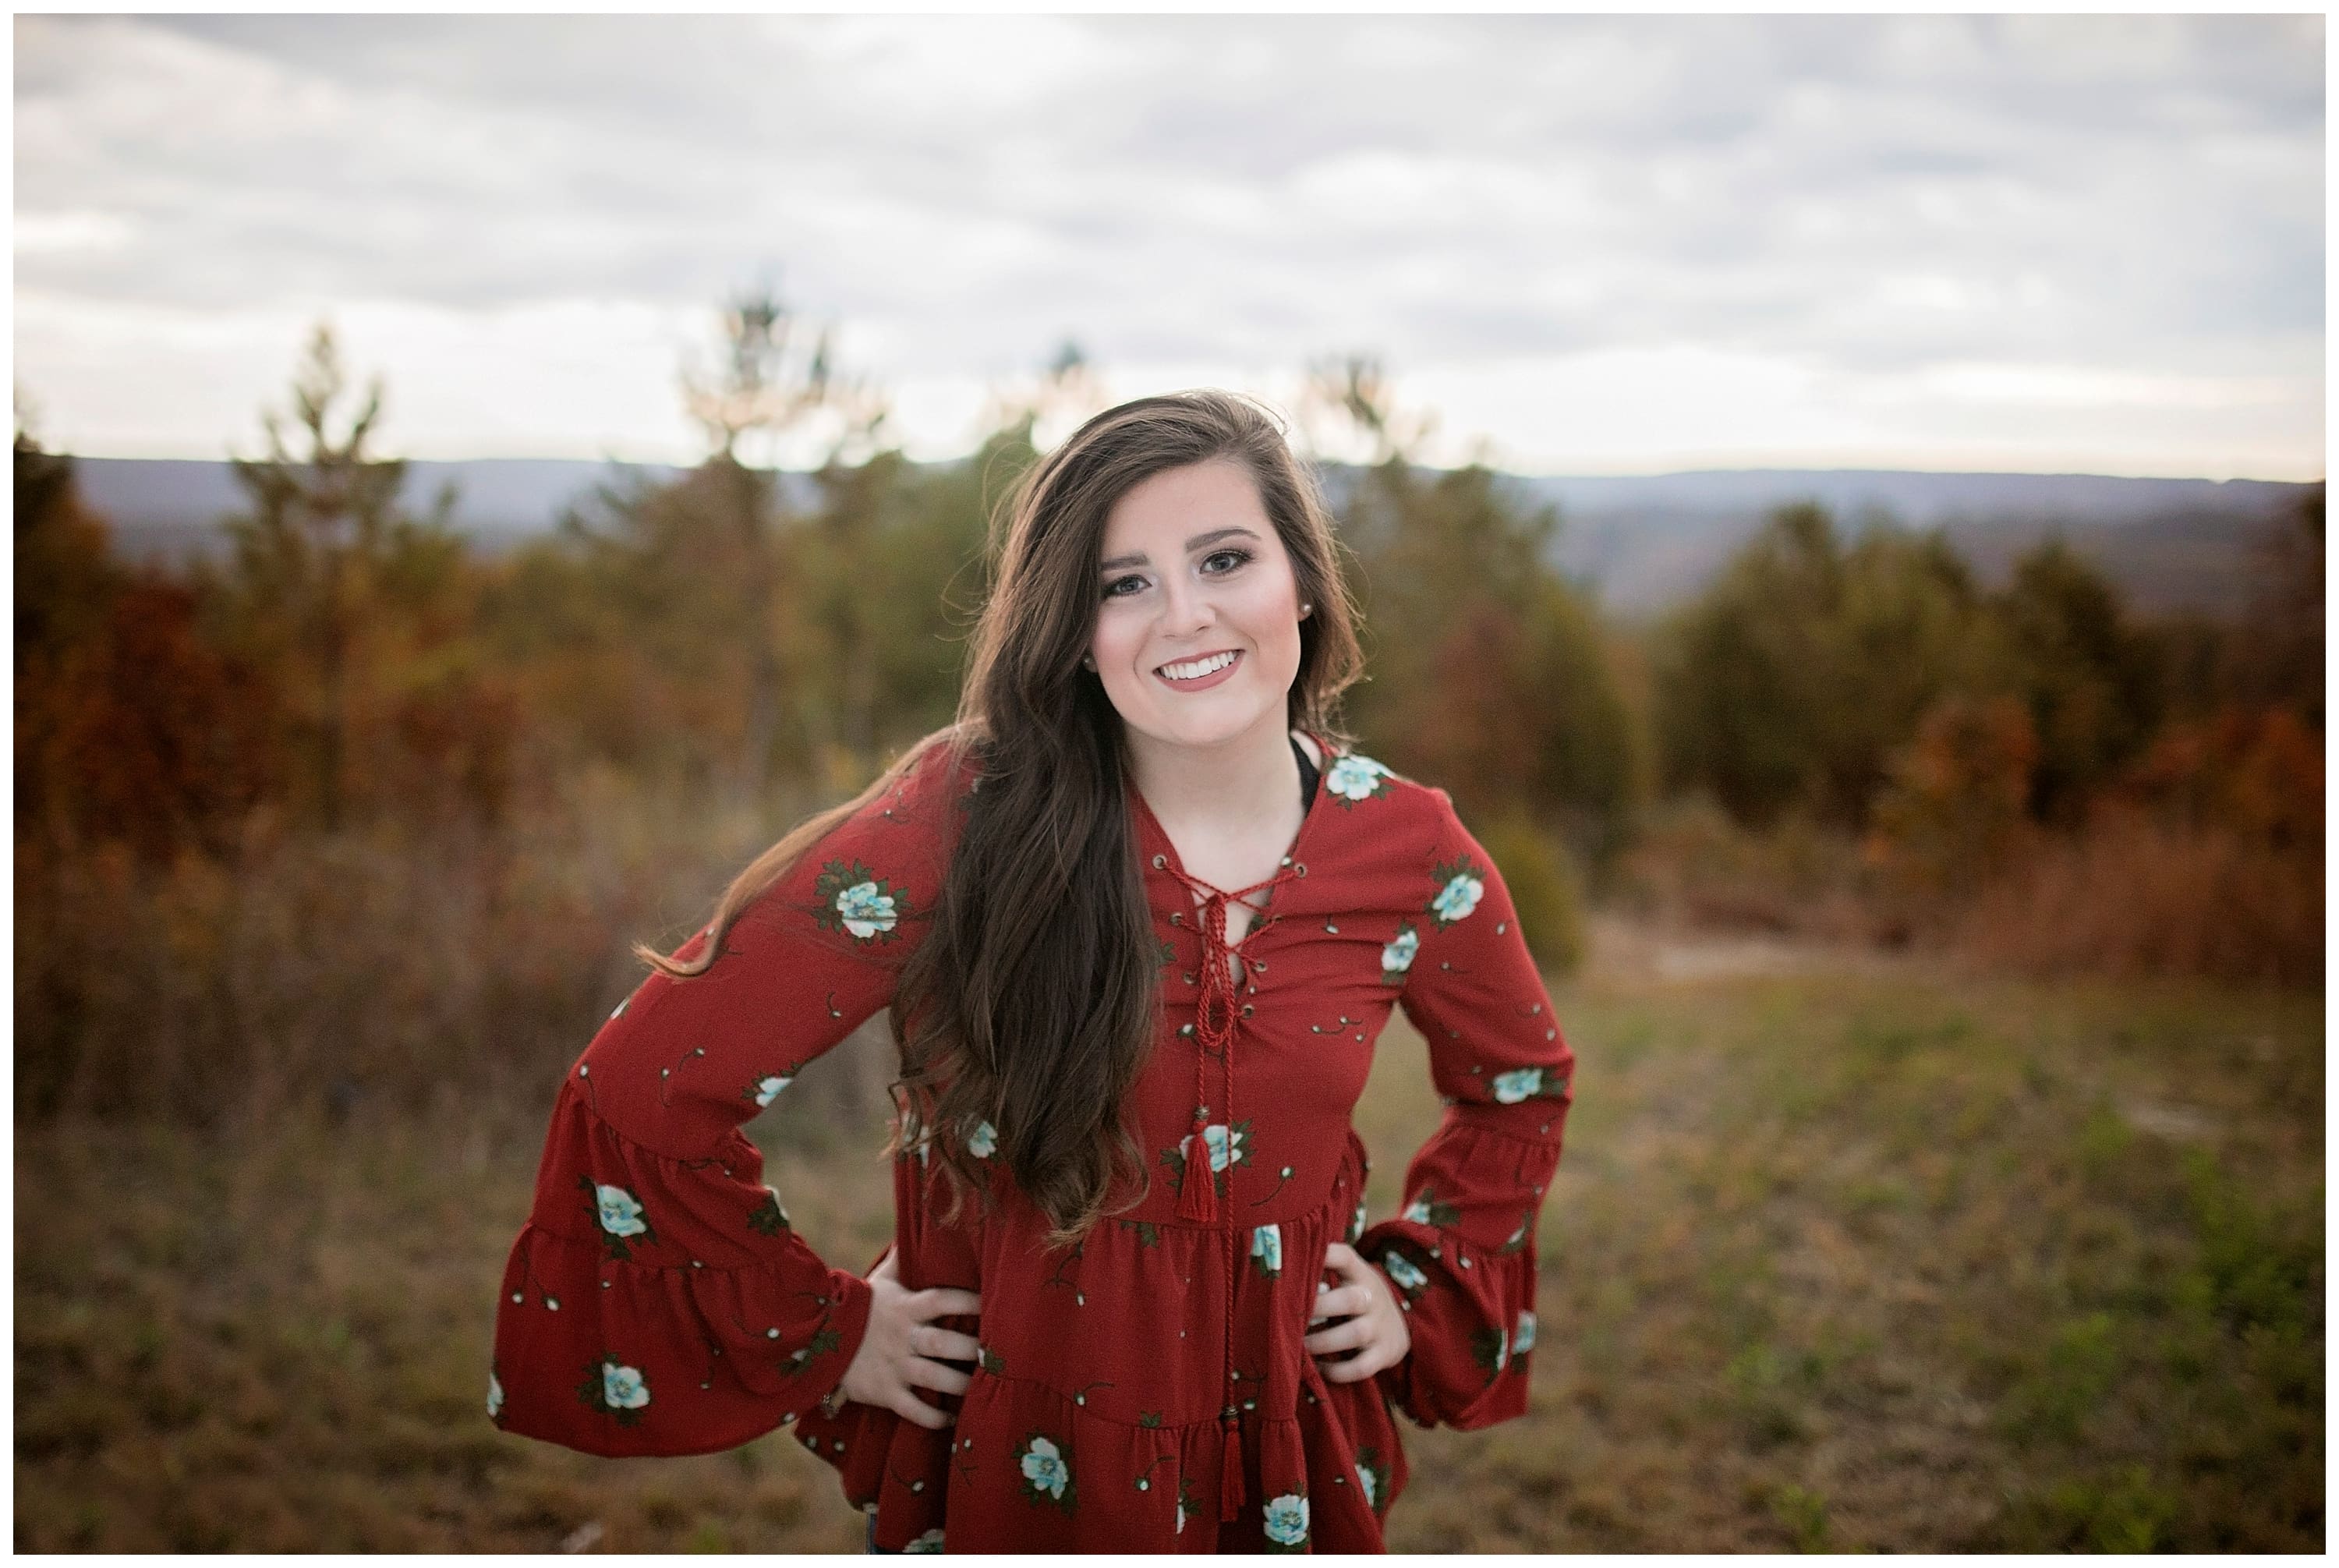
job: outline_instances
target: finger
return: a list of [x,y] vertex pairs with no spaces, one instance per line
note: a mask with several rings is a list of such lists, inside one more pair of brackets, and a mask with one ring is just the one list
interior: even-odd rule
[[956,1288],[936,1287],[914,1293],[913,1304],[913,1316],[923,1318],[957,1314],[980,1315],[980,1297],[976,1293]]
[[1351,1246],[1345,1242],[1334,1241],[1327,1244],[1326,1256],[1327,1263],[1337,1267],[1343,1258],[1353,1259],[1358,1256]]
[[1364,1381],[1375,1376],[1386,1364],[1370,1359],[1370,1352],[1360,1352],[1357,1356],[1345,1360],[1324,1362],[1319,1365],[1319,1373],[1328,1382],[1348,1383]]
[[951,1419],[948,1414],[928,1404],[905,1389],[896,1399],[888,1402],[887,1407],[903,1417],[929,1429],[940,1429],[948,1425]]
[[915,1353],[941,1361],[972,1361],[980,1359],[980,1342],[972,1336],[950,1330],[933,1324],[924,1324],[913,1328],[910,1346]]
[[1366,1344],[1372,1336],[1364,1320],[1350,1318],[1303,1337],[1303,1346],[1312,1354],[1320,1355],[1350,1349]]
[[1360,1287],[1343,1286],[1322,1293],[1317,1298],[1311,1322],[1320,1319],[1352,1317],[1366,1311],[1370,1304],[1369,1298]]
[[943,1363],[923,1357],[913,1357],[903,1370],[905,1382],[949,1394],[962,1395],[968,1391],[971,1382],[969,1375]]

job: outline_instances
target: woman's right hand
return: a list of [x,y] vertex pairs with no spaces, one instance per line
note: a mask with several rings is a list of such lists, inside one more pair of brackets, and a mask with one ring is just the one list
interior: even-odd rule
[[954,1423],[955,1415],[934,1406],[913,1390],[918,1386],[962,1395],[971,1385],[971,1375],[944,1363],[954,1360],[976,1361],[980,1346],[974,1337],[940,1326],[930,1319],[958,1314],[980,1314],[980,1298],[975,1293],[946,1287],[911,1291],[899,1283],[896,1253],[893,1249],[867,1277],[873,1292],[868,1321],[858,1348],[839,1386],[845,1399],[890,1410],[927,1428],[939,1429]]

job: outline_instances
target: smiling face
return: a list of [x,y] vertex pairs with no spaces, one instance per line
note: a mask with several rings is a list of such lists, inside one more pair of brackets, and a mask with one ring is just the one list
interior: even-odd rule
[[1247,468],[1237,460],[1217,459],[1161,471],[1130,488],[1109,512],[1100,550],[1099,613],[1091,651],[1106,694],[1134,735],[1172,747],[1215,747],[1235,741],[1263,725],[1282,733],[1301,652],[1297,583],[1289,557]]

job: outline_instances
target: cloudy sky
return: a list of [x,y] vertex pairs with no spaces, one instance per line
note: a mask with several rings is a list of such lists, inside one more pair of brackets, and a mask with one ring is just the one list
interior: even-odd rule
[[1112,399],[1195,383],[1239,386],[1292,407],[1308,365],[1339,352],[1378,355],[1405,405],[1439,416],[1433,459],[1479,454],[1525,473],[1632,473],[1707,467],[1889,467],[2306,478],[2324,475],[2324,22],[2320,16],[1813,17],[259,17],[16,18],[15,381],[48,444],[91,455],[212,457],[257,449],[260,408],[280,401],[308,327],[329,317],[356,369],[384,377],[388,449],[410,457],[566,456],[694,461],[705,449],[676,394],[676,367],[710,342],[717,303],[763,278],[808,319],[834,323],[842,364],[883,390],[913,457],[965,450],[992,394],[1025,386],[1068,337],[1082,345]]

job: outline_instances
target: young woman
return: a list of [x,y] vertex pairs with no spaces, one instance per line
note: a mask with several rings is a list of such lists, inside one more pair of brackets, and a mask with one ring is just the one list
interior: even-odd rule
[[[1375,1551],[1406,1472],[1391,1405],[1418,1424],[1479,1427],[1525,1411],[1539,1210],[1559,1154],[1573,1063],[1499,873],[1446,796],[1351,750],[1333,715],[1361,659],[1327,511],[1269,417],[1245,399],[1199,392],[1140,399],[1098,415],[1030,471],[1012,496],[957,723],[914,747],[858,798],[801,825],[738,876],[711,921],[617,1008],[562,1084],[534,1198],[502,1283],[489,1407],[499,1426],[600,1455],[684,1455],[732,1447],[781,1425],[837,1469],[878,1550]],[[740,1128],[814,1058],[883,1007],[903,1049],[893,1142],[896,1238],[866,1276],[825,1265],[794,1230]],[[1380,1029],[1398,1004],[1426,1038],[1444,1120],[1407,1169],[1402,1213],[1367,1226],[1365,1149],[1349,1124]]]

